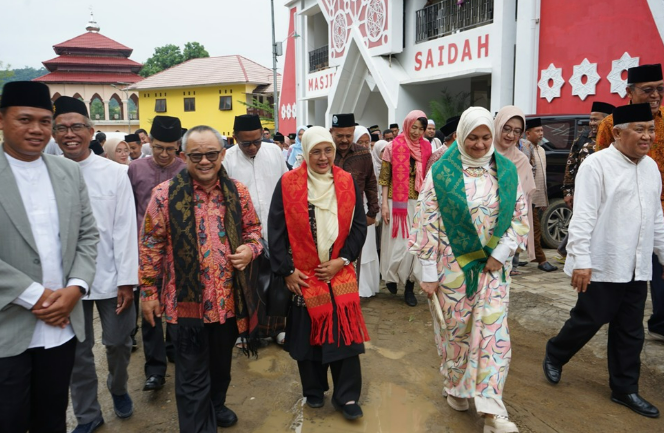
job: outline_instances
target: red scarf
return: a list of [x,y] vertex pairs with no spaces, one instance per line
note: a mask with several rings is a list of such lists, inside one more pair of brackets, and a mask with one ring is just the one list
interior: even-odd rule
[[404,121],[402,133],[393,140],[392,145],[391,163],[392,167],[392,238],[396,238],[401,227],[403,238],[409,238],[407,219],[410,175],[410,157],[416,161],[415,191],[419,192],[426,172],[427,163],[432,153],[431,143],[422,137],[418,142],[413,142],[409,135],[411,126],[421,117],[426,118],[425,112],[415,110],[410,112]]
[[[307,309],[312,321],[312,329],[310,339],[311,345],[320,345],[334,342],[333,329],[333,308],[330,291],[331,286],[337,308],[339,341],[343,338],[344,345],[369,341],[368,332],[361,311],[356,273],[352,264],[343,267],[332,279],[330,285],[318,279],[315,274],[315,269],[320,263],[319,257],[310,226],[307,193],[307,171],[306,162],[300,167],[283,175],[282,180],[282,191],[285,208],[285,219],[295,267],[309,277],[307,281],[309,288],[301,287]],[[356,201],[354,183],[351,175],[334,165],[333,170],[335,192],[337,196],[339,233],[333,247],[331,259],[338,258],[340,250],[344,245],[350,230]]]

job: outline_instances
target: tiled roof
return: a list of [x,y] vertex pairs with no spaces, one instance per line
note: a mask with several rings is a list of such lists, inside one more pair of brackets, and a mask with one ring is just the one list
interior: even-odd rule
[[63,55],[46,61],[42,62],[45,66],[50,65],[84,65],[88,64],[93,65],[131,66],[143,67],[141,64],[130,59],[123,57],[97,56],[77,56]]
[[47,83],[98,83],[102,84],[121,83],[135,83],[144,79],[136,74],[108,73],[97,73],[87,72],[83,73],[79,72],[64,72],[56,71],[32,80]]
[[[239,55],[192,59],[149,77],[130,88],[139,90],[194,86],[202,86],[222,84],[230,84],[247,83],[259,85],[269,85],[273,79],[272,70]],[[278,73],[278,81],[282,78]]]
[[127,56],[129,56],[133,50],[107,37],[95,32],[88,32],[71,39],[53,46],[56,53],[59,54],[67,52],[67,49],[91,49],[106,50],[123,51],[128,52]]

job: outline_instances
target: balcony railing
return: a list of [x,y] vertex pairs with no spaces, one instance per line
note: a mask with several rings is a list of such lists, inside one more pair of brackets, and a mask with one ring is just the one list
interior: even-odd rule
[[309,51],[309,63],[310,65],[309,72],[315,72],[327,68],[329,65],[329,46],[328,45]]
[[466,0],[459,4],[459,0],[443,0],[435,4],[428,6],[423,9],[416,11],[416,43],[423,42],[445,36],[454,33],[488,24],[493,21],[493,16],[494,0]]

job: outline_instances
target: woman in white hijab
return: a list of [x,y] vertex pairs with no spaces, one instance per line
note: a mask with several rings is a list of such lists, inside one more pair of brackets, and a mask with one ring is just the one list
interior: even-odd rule
[[318,408],[324,406],[324,392],[328,390],[327,367],[331,369],[334,385],[331,402],[348,419],[357,419],[363,415],[358,402],[362,385],[359,355],[364,352],[364,342],[369,338],[361,311],[356,273],[352,263],[358,258],[366,236],[366,218],[363,206],[363,198],[349,173],[334,166],[335,146],[329,131],[321,127],[312,127],[302,134],[302,144],[304,160],[300,167],[284,174],[275,187],[268,220],[268,234],[271,265],[273,272],[284,277],[286,285],[294,296],[287,321],[285,348],[298,363],[303,394],[309,407]]
[[468,399],[473,398],[477,412],[484,417],[484,433],[518,432],[517,426],[509,421],[502,395],[511,359],[511,348],[507,322],[507,315],[512,257],[516,251],[524,249],[529,228],[527,216],[528,206],[520,186],[516,168],[512,162],[493,150],[494,120],[486,109],[472,106],[462,114],[457,131],[457,141],[428,172],[417,203],[410,239],[410,252],[418,257],[422,266],[421,287],[442,310],[442,322],[435,321],[435,340],[442,358],[441,371],[448,403],[454,410],[467,411],[469,407]]
[[369,131],[366,127],[362,126],[356,126],[354,132],[354,142],[359,145],[370,149],[371,141],[371,135]]

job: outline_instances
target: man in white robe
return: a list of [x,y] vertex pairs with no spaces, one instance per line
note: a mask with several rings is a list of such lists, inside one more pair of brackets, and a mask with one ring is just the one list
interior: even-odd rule
[[604,324],[609,323],[607,356],[612,401],[625,406],[643,416],[657,418],[660,411],[638,394],[638,383],[640,372],[640,356],[644,341],[643,321],[648,282],[652,275],[652,253],[656,254],[660,263],[664,263],[664,216],[660,202],[662,179],[656,162],[647,155],[655,138],[655,127],[649,104],[635,104],[616,108],[613,113],[615,124],[613,131],[615,141],[608,149],[588,156],[580,167],[576,178],[574,212],[570,225],[565,272],[572,277],[572,285],[578,293],[577,303],[570,313],[570,317],[557,336],[548,341],[543,366],[545,376],[550,383],[556,384],[560,381],[563,367],[596,333]]

